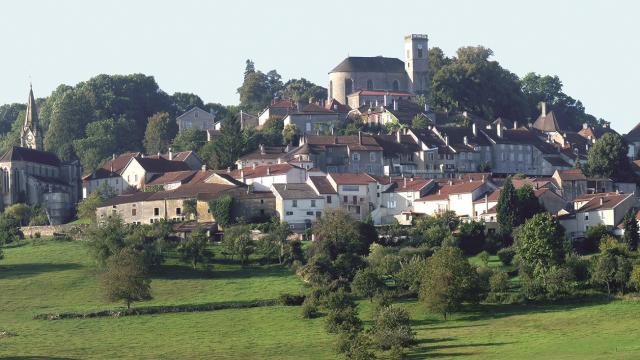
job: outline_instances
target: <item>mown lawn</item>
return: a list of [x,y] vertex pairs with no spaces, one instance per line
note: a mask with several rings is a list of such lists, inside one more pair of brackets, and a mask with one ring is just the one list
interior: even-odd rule
[[[43,241],[39,243],[4,249],[6,258],[0,262],[0,328],[17,334],[12,337],[0,338],[0,358],[145,359],[209,358],[214,359],[338,359],[333,351],[334,337],[325,333],[322,319],[301,320],[299,308],[278,306],[249,309],[131,317],[52,321],[32,320],[32,316],[38,313],[99,310],[121,306],[107,303],[102,299],[95,275],[82,243]],[[411,359],[436,358],[501,359],[640,359],[640,342],[638,335],[640,303],[630,301],[600,302],[546,306],[504,306],[482,305],[471,307],[447,321],[427,313],[414,300],[400,303],[411,312],[419,342],[409,355]],[[170,259],[160,275],[154,278],[152,284],[154,300],[136,306],[175,304],[194,304],[225,301],[275,298],[282,292],[298,293],[303,285],[289,270],[275,266],[242,268],[235,264],[216,262],[212,274],[197,272]],[[371,306],[367,300],[360,304],[362,318],[370,326]]]

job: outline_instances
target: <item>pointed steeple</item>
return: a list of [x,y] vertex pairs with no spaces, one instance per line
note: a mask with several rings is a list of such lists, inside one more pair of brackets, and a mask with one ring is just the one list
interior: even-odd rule
[[39,128],[39,124],[37,108],[33,92],[31,82],[24,124],[21,133],[21,147],[24,147],[39,150],[43,150],[42,134]]

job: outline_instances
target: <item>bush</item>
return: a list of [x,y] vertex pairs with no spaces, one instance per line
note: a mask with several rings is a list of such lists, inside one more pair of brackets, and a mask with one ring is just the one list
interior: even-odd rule
[[36,239],[42,238],[41,237],[41,233],[39,232],[35,232],[35,233],[34,235]]
[[512,247],[509,247],[498,250],[497,254],[499,258],[503,265],[508,266],[512,264],[516,253],[514,248]]
[[501,247],[502,249],[503,244],[502,240],[497,236],[493,234],[489,234],[485,239],[484,246],[484,250],[490,253],[491,254],[495,254]]
[[415,334],[411,328],[409,314],[406,309],[391,306],[387,306],[378,313],[375,318],[375,323],[372,329],[372,336],[374,341],[379,348],[383,350],[387,350],[396,347],[407,347],[411,345],[415,342]]
[[574,254],[572,254],[567,256],[565,264],[567,268],[571,271],[575,280],[578,281],[585,281],[589,279],[589,262],[588,260]]
[[279,300],[282,305],[289,306],[298,306],[302,305],[305,300],[305,295],[298,295],[292,294],[284,293],[279,296]]
[[353,333],[362,331],[363,327],[362,321],[359,319],[356,308],[347,308],[336,310],[332,310],[328,313],[325,324],[326,331],[330,333]]
[[605,225],[598,225],[592,226],[585,232],[585,237],[581,244],[580,249],[582,253],[587,254],[593,253],[597,251],[601,240],[606,236],[609,235],[609,231]]
[[509,283],[508,276],[505,272],[501,271],[495,271],[491,276],[489,280],[490,290],[493,293],[502,293],[508,291],[509,287]]
[[314,318],[318,316],[319,315],[318,310],[318,308],[314,301],[309,300],[307,297],[302,304],[301,310],[303,318],[308,319]]
[[484,266],[488,266],[488,265],[490,258],[490,254],[486,251],[482,251],[482,252],[478,254],[478,257]]

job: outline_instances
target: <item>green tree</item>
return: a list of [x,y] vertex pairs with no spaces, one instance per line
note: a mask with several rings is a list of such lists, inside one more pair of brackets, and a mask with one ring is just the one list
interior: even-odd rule
[[473,298],[473,293],[477,286],[478,276],[476,272],[464,257],[460,249],[448,246],[444,246],[436,251],[426,262],[426,266],[420,288],[420,297],[430,312],[442,314],[445,320],[449,314],[459,309],[462,303]]
[[594,260],[591,280],[593,283],[606,286],[608,296],[610,296],[612,291],[624,291],[629,282],[633,268],[633,264],[629,258],[628,247],[611,236],[607,236],[602,241],[600,245],[600,253]]
[[145,133],[144,142],[144,148],[148,154],[164,153],[168,151],[170,140],[172,139],[176,129],[172,129],[172,125],[176,122],[171,120],[167,112],[162,113],[156,113],[149,118]]
[[540,280],[543,287],[547,287],[547,275],[552,267],[564,264],[565,255],[564,238],[564,231],[557,221],[551,214],[545,212],[536,214],[523,225],[516,234],[516,252],[520,262],[520,271],[530,277]]
[[207,247],[207,243],[208,241],[206,232],[202,227],[198,227],[193,230],[190,236],[179,244],[177,248],[181,261],[190,263],[195,270],[198,264],[208,264],[212,258],[212,254]]
[[587,164],[587,170],[589,175],[603,177],[615,177],[626,174],[630,171],[629,166],[629,162],[627,157],[628,151],[628,147],[624,140],[620,135],[613,133],[606,133],[594,143],[588,153]]
[[174,151],[193,151],[199,153],[201,148],[205,145],[207,141],[207,137],[206,132],[198,129],[193,128],[191,129],[187,129],[179,133],[174,139],[172,145]]
[[466,255],[475,255],[484,249],[485,239],[485,233],[484,235],[485,226],[483,222],[473,221],[468,222],[462,222],[459,227],[457,235],[458,245]]
[[212,153],[208,156],[210,160],[209,165],[215,169],[223,169],[229,167],[234,167],[236,161],[241,154],[244,144],[242,133],[240,127],[239,121],[233,118],[223,120],[220,133],[214,140],[212,148]]
[[17,241],[21,239],[23,235],[20,229],[20,224],[19,220],[8,214],[4,213],[0,213],[0,245],[4,245],[12,243]]
[[87,124],[84,137],[74,141],[73,146],[80,159],[82,165],[85,170],[95,170],[108,158],[114,154],[123,152],[129,150],[137,150],[137,144],[139,141],[130,130],[135,126],[134,120],[123,117],[118,118],[111,118],[92,122]]
[[375,322],[371,331],[374,341],[379,348],[383,350],[387,350],[396,347],[402,348],[410,346],[415,343],[415,333],[411,327],[411,320],[408,311],[403,308],[392,306],[385,306],[375,316]]
[[429,119],[423,114],[418,114],[413,117],[411,126],[415,129],[426,129],[429,123]]
[[374,296],[385,291],[385,284],[383,279],[375,272],[370,269],[366,268],[365,269],[361,269],[356,272],[351,285],[352,289],[356,295],[361,296],[367,298],[372,302]]
[[269,81],[274,79],[274,75],[272,72],[271,79],[265,74],[260,71],[256,71],[254,63],[250,60],[247,60],[247,65],[245,69],[244,77],[242,85],[237,90],[240,97],[240,106],[248,111],[258,112],[267,106],[275,94],[273,93],[271,87],[274,85]]
[[149,300],[152,298],[150,290],[150,285],[151,281],[147,275],[141,255],[133,249],[122,249],[107,260],[105,272],[101,276],[101,284],[106,297],[110,301],[124,301],[129,310],[132,302]]
[[99,268],[103,268],[110,257],[121,250],[126,247],[125,239],[127,232],[124,224],[122,220],[119,216],[110,216],[101,224],[96,224],[89,228],[86,233],[86,238],[90,256],[94,259]]
[[204,104],[201,98],[195,94],[189,93],[176,92],[171,96],[171,100],[175,109],[175,114],[180,115],[193,108],[196,107],[206,110],[207,108]]
[[28,225],[32,214],[32,208],[24,203],[16,203],[5,208],[5,213],[10,216],[16,219],[19,223],[19,224],[23,226]]
[[73,141],[79,139],[84,136],[86,124],[92,119],[94,112],[91,100],[91,95],[88,91],[74,89],[70,89],[62,94],[59,98],[53,99],[52,111],[48,130],[44,139],[44,145],[46,150],[54,153],[60,158],[64,160],[71,160],[75,154],[73,147]]
[[606,225],[602,224],[598,224],[589,227],[586,231],[584,240],[582,241],[581,248],[582,252],[587,253],[592,253],[598,251],[599,246],[600,242],[605,236],[610,235],[610,232]]
[[183,211],[182,211],[185,218],[189,220],[193,218],[193,219],[197,220],[197,200],[195,199],[186,199],[184,200],[183,201]]
[[317,85],[303,78],[299,79],[292,79],[286,82],[283,89],[282,94],[283,97],[292,99],[297,102],[306,103],[314,102],[322,99],[326,99],[328,95],[327,93],[327,89]]
[[209,209],[214,221],[216,221],[218,225],[224,228],[230,224],[232,220],[232,216],[231,212],[232,210],[233,198],[228,195],[222,195],[217,198],[213,199],[208,202]]
[[300,136],[300,132],[298,128],[297,128],[295,124],[287,124],[282,131],[282,137],[285,143],[290,144],[298,144],[298,143]]
[[243,266],[255,249],[255,245],[251,237],[249,225],[242,224],[226,228],[223,239],[223,245],[226,252],[232,256],[237,256],[240,260]]
[[623,242],[628,246],[631,251],[637,250],[640,236],[638,226],[638,221],[636,218],[636,213],[633,211],[629,211],[625,216],[623,220],[624,229]]
[[511,237],[512,235],[513,229],[516,224],[517,214],[516,201],[517,201],[515,189],[509,176],[507,178],[500,193],[496,209],[497,213],[498,231],[502,237]]
[[534,215],[543,211],[544,210],[535,194],[532,186],[526,183],[525,185],[516,190],[516,197],[517,201],[516,210],[516,218],[515,225],[519,225],[523,224],[526,220],[530,218]]
[[[270,232],[266,236],[277,248],[277,256],[279,264],[283,264],[285,260],[287,253],[288,247],[292,247],[288,239],[293,233],[287,222],[282,222],[277,217],[272,220],[271,228]],[[293,261],[293,258],[288,260]]]

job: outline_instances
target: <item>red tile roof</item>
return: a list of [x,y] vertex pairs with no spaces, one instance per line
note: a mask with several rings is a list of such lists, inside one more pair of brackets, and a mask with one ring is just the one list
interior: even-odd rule
[[434,181],[430,179],[418,178],[391,178],[390,180],[392,184],[388,192],[414,192],[419,191],[433,182]]
[[422,197],[415,201],[433,201],[449,199],[448,198],[449,195],[462,194],[471,193],[479,188],[485,184],[484,182],[480,181],[472,181],[468,182],[463,182],[455,183],[451,185],[446,185],[442,186],[438,189],[436,193]]
[[242,169],[238,169],[231,171],[230,175],[235,179],[246,178],[253,178],[269,176],[274,176],[288,173],[290,171],[293,169],[300,169],[299,167],[286,163],[282,164],[264,165],[254,167],[247,167]]
[[377,182],[374,178],[369,175],[365,173],[329,173],[329,175],[337,185],[366,185],[373,182]]
[[178,171],[184,171],[191,170],[189,166],[185,162],[181,161],[170,161],[163,158],[135,157],[136,161],[142,166],[145,171],[152,173],[162,173]]
[[634,194],[605,193],[595,195],[600,195],[594,197],[576,211],[579,212],[586,212],[600,210],[612,209],[618,205]]
[[287,99],[274,99],[270,105],[269,107],[272,108],[287,108],[292,109],[296,108],[296,105],[293,100]]
[[339,113],[347,113],[352,110],[349,106],[341,103],[337,100],[336,99],[332,99],[332,100],[326,103],[325,106],[326,109],[332,110]]
[[309,178],[310,180],[313,184],[320,194],[334,194],[338,193],[336,191],[331,184],[327,179],[325,176],[310,176]]
[[557,170],[559,175],[560,179],[564,181],[583,180],[588,180],[582,171],[583,170],[577,169],[568,169],[564,170]]

